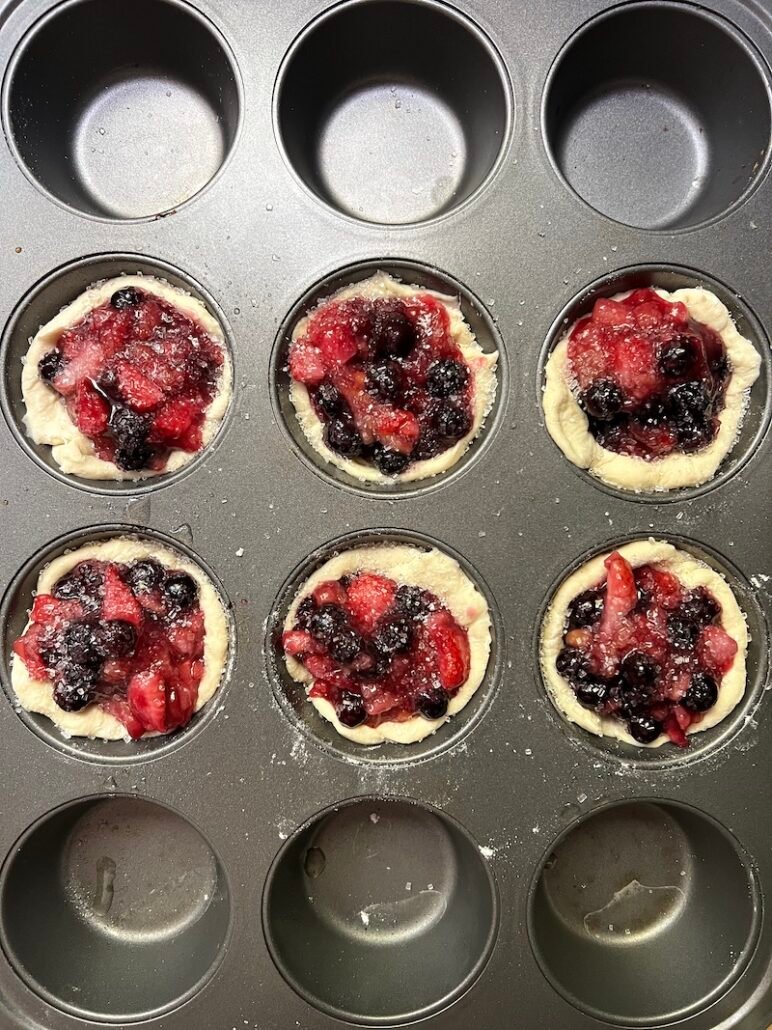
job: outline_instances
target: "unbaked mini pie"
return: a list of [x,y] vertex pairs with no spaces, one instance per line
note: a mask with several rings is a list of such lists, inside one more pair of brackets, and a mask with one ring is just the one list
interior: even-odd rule
[[346,287],[325,300],[295,325],[289,352],[290,394],[301,427],[311,446],[324,460],[362,481],[385,484],[420,480],[440,474],[455,465],[479,433],[495,399],[497,353],[484,353],[466,322],[457,299],[402,283],[380,271],[365,281]]
[[139,480],[177,470],[197,455],[217,433],[227,409],[232,389],[231,367],[222,328],[200,300],[162,280],[142,275],[125,275],[92,285],[40,329],[32,340],[24,362],[22,380],[26,430],[35,443],[52,447],[52,456],[63,472],[94,480]]
[[491,622],[486,600],[454,559],[437,550],[397,544],[354,548],[330,558],[306,580],[292,602],[284,624],[281,644],[290,676],[306,687],[307,695],[320,714],[348,739],[366,745],[389,741],[407,744],[426,738],[467,704],[484,679],[491,646]]
[[760,356],[752,344],[739,333],[725,305],[712,292],[698,287],[671,292],[647,287],[596,300],[592,312],[574,323],[556,346],[547,363],[543,403],[547,430],[568,459],[611,485],[634,491],[657,491],[698,485],[710,479],[735,443],[751,388],[760,371]]
[[541,661],[546,686],[556,707],[570,721],[597,735],[608,736],[639,746],[657,747],[669,741],[686,748],[689,735],[714,727],[736,707],[746,690],[746,655],[748,636],[745,618],[728,583],[716,570],[667,542],[647,539],[630,542],[612,553],[595,556],[566,579],[557,590],[543,623],[541,639]]
[[211,581],[196,563],[148,539],[117,537],[88,544],[59,556],[41,571],[26,629],[14,643],[11,670],[12,686],[23,709],[48,716],[67,736],[82,736],[112,740],[164,734],[183,727],[213,697],[222,679],[230,641],[223,602]]

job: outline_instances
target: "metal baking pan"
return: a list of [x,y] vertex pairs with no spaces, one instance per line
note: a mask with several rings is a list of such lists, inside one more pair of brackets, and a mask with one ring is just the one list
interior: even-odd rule
[[[388,1027],[416,1021],[438,1030],[589,1030],[610,1026],[764,1030],[772,1020],[772,830],[767,811],[772,713],[765,697],[770,609],[769,470],[772,183],[769,176],[772,7],[767,0],[685,2],[356,0],[335,5],[226,0],[0,0],[3,144],[0,148],[0,321],[4,327],[0,503],[3,661],[0,713],[0,1027],[63,1030],[139,1023],[154,1030],[322,1030],[346,1023]],[[204,563],[233,611],[233,660],[220,694],[182,734],[133,746],[63,739],[50,724],[13,708],[7,662],[41,564],[70,545],[117,530],[165,538]],[[640,284],[704,283],[717,291],[764,357],[743,432],[732,457],[711,484],[666,496],[626,496],[568,465],[545,431],[540,406],[543,363],[562,326],[596,295]],[[89,283],[115,272],[154,272],[199,294],[223,322],[235,362],[235,399],[214,447],[182,472],[138,487],[67,480],[23,436],[17,374],[28,335]],[[613,748],[565,725],[546,697],[536,660],[539,623],[554,585],[586,555],[635,536],[672,538],[726,573],[747,615],[752,635],[747,696],[732,717],[685,752]],[[320,466],[299,435],[287,402],[282,359],[293,320],[326,292],[378,269],[456,293],[483,346],[501,349],[498,401],[479,443],[450,475],[401,491],[367,490]],[[473,705],[419,746],[359,751],[324,727],[283,678],[271,641],[293,584],[333,549],[373,536],[437,545],[458,556],[490,600],[495,636],[488,676]]]

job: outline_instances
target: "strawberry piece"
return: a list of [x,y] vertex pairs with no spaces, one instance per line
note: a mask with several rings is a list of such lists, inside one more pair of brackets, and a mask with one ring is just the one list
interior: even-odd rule
[[354,333],[345,325],[339,325],[334,328],[315,336],[315,341],[323,357],[327,369],[330,370],[336,366],[345,364],[358,354],[359,348],[357,339]]
[[76,389],[74,405],[74,417],[79,430],[89,436],[95,436],[104,433],[107,429],[110,411],[110,407],[105,399],[95,388],[90,380],[84,379],[79,382]]
[[188,722],[194,713],[198,694],[198,681],[195,676],[192,663],[186,661],[181,663],[177,670],[177,675],[174,681],[166,687],[166,722],[168,729],[174,729],[184,725]]
[[469,675],[470,663],[470,651],[468,637],[465,631],[458,625],[447,610],[432,613],[426,624],[429,637],[436,653],[440,682],[446,691],[455,690],[463,684]]
[[159,442],[171,445],[178,443],[190,429],[199,414],[199,406],[195,401],[184,398],[171,398],[162,406],[155,416],[151,429],[150,439],[154,442]]
[[627,397],[636,402],[643,401],[657,390],[658,384],[655,349],[653,341],[646,337],[630,335],[617,340],[612,365],[615,379]]
[[659,604],[664,608],[668,610],[672,610],[678,607],[683,598],[683,589],[677,577],[670,573],[662,570],[655,569],[653,575],[655,586],[655,590]]
[[605,566],[607,570],[606,595],[599,635],[607,638],[612,637],[621,619],[636,606],[638,595],[632,566],[617,551],[605,558]]
[[134,327],[134,334],[141,340],[147,340],[152,336],[155,330],[161,323],[161,308],[157,301],[145,295],[142,304],[135,308]]
[[312,594],[313,598],[317,605],[321,606],[326,605],[344,605],[346,601],[346,591],[341,583],[337,581],[326,581],[321,583],[313,590]]
[[204,627],[204,618],[202,610],[198,609],[184,622],[175,622],[167,629],[167,637],[173,650],[187,658],[199,658],[203,653]]
[[360,632],[371,633],[380,619],[392,605],[396,589],[394,582],[387,578],[371,573],[359,573],[350,584],[347,591],[346,606]]
[[319,349],[310,345],[301,339],[292,345],[289,357],[289,366],[291,377],[299,382],[312,386],[320,384],[325,378],[327,369],[323,355]]
[[36,680],[50,680],[50,674],[40,655],[39,646],[43,636],[47,631],[44,626],[32,625],[21,638],[17,639],[13,645],[13,651],[19,657],[26,667],[30,676]]
[[162,674],[152,668],[136,673],[130,680],[127,692],[127,699],[131,712],[146,730],[164,733],[170,728],[167,716],[167,688]]
[[663,725],[663,729],[671,741],[679,747],[684,748],[688,748],[688,739],[684,731],[675,715],[671,713],[666,718]]
[[83,607],[78,601],[70,600],[60,600],[49,594],[37,594],[34,600],[30,617],[32,622],[57,626],[65,622],[72,621],[80,618],[83,614]]
[[618,328],[630,327],[633,323],[633,316],[629,306],[609,298],[599,298],[593,306],[592,319],[596,324]]
[[114,366],[114,370],[119,391],[124,401],[138,412],[143,413],[150,411],[159,406],[164,398],[162,390],[132,363],[124,359],[116,359]]
[[697,650],[701,663],[712,673],[724,675],[731,667],[738,650],[737,642],[721,627],[716,625],[708,625],[703,629],[697,644]]
[[142,608],[129,587],[122,579],[115,565],[111,564],[106,567],[104,575],[104,593],[102,613],[103,617],[108,620],[120,620],[128,622],[138,628],[142,623]]
[[282,646],[286,654],[296,656],[318,653],[320,649],[313,637],[307,632],[300,630],[285,631],[282,635]]
[[185,451],[193,453],[201,449],[203,445],[202,416],[199,412],[194,421],[176,443],[177,447]]
[[412,413],[378,401],[366,389],[366,377],[363,370],[345,367],[333,374],[332,379],[350,407],[360,434],[366,445],[376,440],[386,447],[407,454],[411,452],[420,434],[420,425],[416,417]]
[[142,721],[135,715],[126,699],[120,696],[116,696],[111,698],[107,698],[100,702],[101,707],[119,721],[126,729],[132,740],[140,739],[144,735],[145,727]]
[[57,392],[66,397],[74,394],[80,381],[84,379],[96,380],[99,376],[103,361],[103,353],[98,341],[83,341],[77,350],[72,346],[73,353],[66,355],[69,359],[57,375],[55,383]]

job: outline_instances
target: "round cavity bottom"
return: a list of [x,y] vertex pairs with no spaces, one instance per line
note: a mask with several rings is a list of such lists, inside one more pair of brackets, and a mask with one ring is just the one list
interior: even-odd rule
[[632,802],[607,807],[574,825],[554,846],[538,875],[529,906],[529,932],[538,963],[555,988],[578,1008],[618,1026],[651,1026],[680,1019],[708,1006],[730,987],[750,958],[758,929],[760,903],[748,861],[726,831],[698,811],[666,802]]
[[106,799],[87,799],[53,812],[31,828],[19,842],[1,877],[2,945],[12,965],[33,990],[53,1004],[79,1016],[114,1022],[141,1020],[157,1015],[189,999],[212,973],[220,958],[229,925],[229,901],[225,876],[211,847],[190,823],[163,806],[140,799],[120,796]]
[[283,846],[268,876],[263,902],[263,924],[272,958],[290,986],[314,1006],[338,1018],[362,1025],[380,1026],[400,1024],[431,1015],[455,1001],[481,973],[493,946],[498,921],[495,883],[475,843],[459,825],[440,812],[408,800],[364,798],[319,813]]

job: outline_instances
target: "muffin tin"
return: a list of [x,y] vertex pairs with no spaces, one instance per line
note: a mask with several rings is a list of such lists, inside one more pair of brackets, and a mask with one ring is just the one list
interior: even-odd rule
[[[4,147],[0,147],[2,364],[1,618],[0,987],[0,1027],[58,1030],[139,1023],[157,1030],[423,1025],[441,1030],[590,1030],[606,1026],[762,1030],[772,1021],[772,847],[766,808],[772,716],[766,699],[771,579],[768,531],[772,203],[769,169],[772,8],[767,0],[555,4],[386,0],[276,4],[230,0],[0,0]],[[203,563],[232,607],[232,658],[221,692],[180,735],[131,745],[61,738],[50,724],[13,707],[7,658],[43,562],[86,539],[123,532],[157,536]],[[716,480],[695,490],[635,497],[606,487],[566,462],[544,430],[540,403],[544,361],[561,328],[597,295],[640,283],[676,285],[701,281],[721,295],[764,358],[740,442]],[[735,714],[684,751],[641,752],[591,738],[563,722],[546,697],[536,658],[539,623],[555,585],[586,556],[637,536],[667,537],[718,567],[734,586],[752,631],[747,694]],[[222,321],[234,360],[235,398],[215,443],[184,471],[139,485],[68,480],[24,437],[17,377],[28,335],[96,278],[142,270],[199,294]],[[294,319],[319,297],[378,268],[458,294],[483,347],[501,351],[498,402],[477,445],[446,477],[389,493],[348,482],[306,450],[287,405],[283,356]],[[434,736],[414,747],[360,751],[332,733],[284,676],[274,637],[293,587],[335,547],[361,545],[374,537],[439,546],[458,558],[489,599],[495,636],[488,676],[473,703]]]

